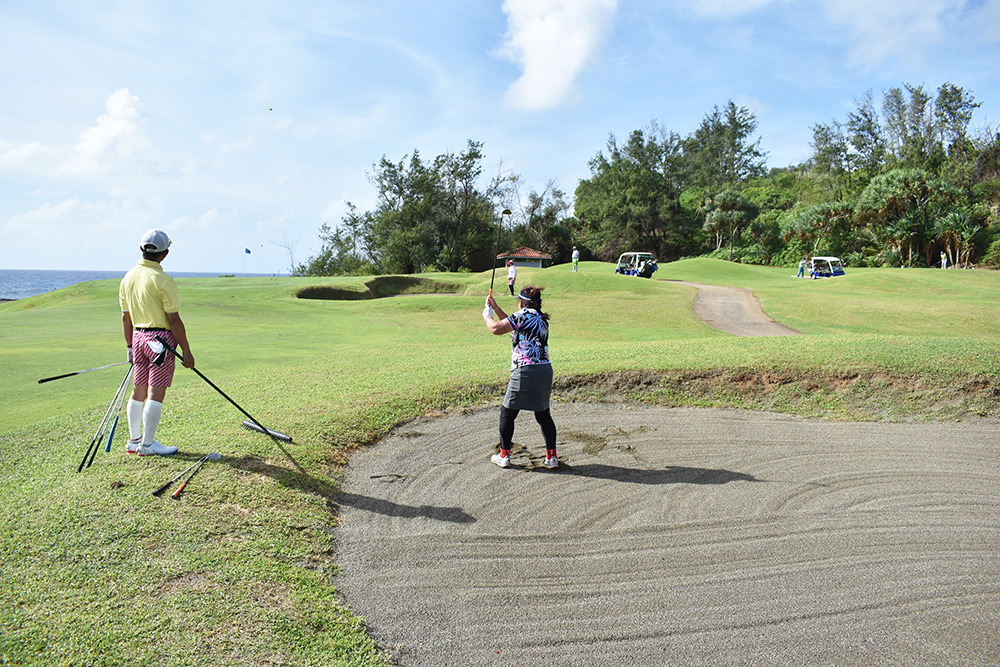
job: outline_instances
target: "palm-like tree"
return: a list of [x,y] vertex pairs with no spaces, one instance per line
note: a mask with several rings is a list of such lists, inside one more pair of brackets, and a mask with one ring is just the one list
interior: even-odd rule
[[952,210],[945,215],[938,218],[934,221],[933,232],[936,240],[940,242],[944,246],[949,262],[953,266],[957,266],[958,262],[959,246],[959,231],[965,222],[966,215],[962,212],[958,210]]
[[974,218],[966,212],[962,211],[962,223],[957,235],[959,244],[961,249],[960,262],[963,262],[964,268],[969,268],[971,256],[983,226],[982,222]]
[[728,235],[729,241],[729,260],[732,260],[734,240],[739,231],[757,217],[759,209],[755,204],[736,191],[732,190],[725,190],[706,202],[699,211],[705,215],[704,231],[716,235],[716,250],[721,248],[724,236]]

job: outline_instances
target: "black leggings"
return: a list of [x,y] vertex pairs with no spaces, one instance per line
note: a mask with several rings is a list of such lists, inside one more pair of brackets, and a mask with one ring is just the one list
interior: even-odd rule
[[[501,449],[510,450],[515,426],[515,420],[520,411],[501,406],[500,421],[499,429],[500,433]],[[549,410],[534,413],[537,422],[541,428],[547,450],[556,450],[556,427]]]

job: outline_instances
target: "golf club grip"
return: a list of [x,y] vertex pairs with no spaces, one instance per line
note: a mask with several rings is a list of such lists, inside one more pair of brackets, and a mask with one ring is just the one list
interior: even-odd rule
[[171,498],[178,499],[181,493],[187,484],[187,480],[179,486],[177,490],[171,494]]
[[118,421],[119,421],[120,413],[115,415],[115,419],[113,423],[107,440],[105,446],[105,452],[111,452],[111,445],[116,429]]
[[77,473],[81,472],[90,457],[92,448],[94,448],[96,442],[99,439],[95,436],[92,440],[86,451],[84,456],[77,469]]
[[69,373],[37,380],[39,384],[76,375],[80,373],[74,371],[73,373]]
[[163,494],[170,486],[175,480],[170,480],[159,488],[153,491],[152,495],[157,497]]
[[124,361],[122,362],[118,362],[111,364],[65,374],[45,378],[38,380],[38,384],[73,376],[89,372],[113,367],[129,363],[129,361]]

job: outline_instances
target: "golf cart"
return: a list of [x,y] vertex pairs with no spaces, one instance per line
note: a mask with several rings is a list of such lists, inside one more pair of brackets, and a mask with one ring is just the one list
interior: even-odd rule
[[657,262],[652,253],[646,252],[625,252],[620,255],[615,271],[616,274],[637,276],[648,278],[658,269]]
[[831,257],[823,256],[821,257],[813,257],[810,261],[809,268],[811,277],[815,279],[827,277],[840,276],[845,274],[844,268],[841,259],[837,257]]

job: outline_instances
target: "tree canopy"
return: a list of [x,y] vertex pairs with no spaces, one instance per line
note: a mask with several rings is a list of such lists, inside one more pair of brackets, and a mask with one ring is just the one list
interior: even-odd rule
[[298,274],[411,273],[427,270],[480,271],[491,268],[500,212],[508,208],[515,212],[500,231],[503,249],[529,246],[550,254],[555,262],[568,261],[574,245],[585,259],[613,260],[624,250],[652,251],[661,261],[704,253],[741,262],[794,265],[803,254],[840,254],[850,266],[935,266],[943,253],[951,266],[1000,265],[1000,135],[994,127],[972,127],[973,114],[981,106],[970,91],[946,82],[933,91],[909,83],[884,91],[879,102],[870,90],[859,97],[844,118],[812,125],[811,156],[803,164],[768,170],[755,113],[730,101],[709,111],[695,130],[686,136],[655,121],[620,140],[612,134],[589,162],[590,175],[577,183],[572,199],[552,181],[523,195],[521,177],[499,168],[494,176],[484,176],[484,145],[469,139],[464,150],[426,160],[416,151],[395,161],[384,155],[367,175],[377,193],[375,209],[361,212],[350,201],[341,223],[320,226],[321,251],[293,271]]

